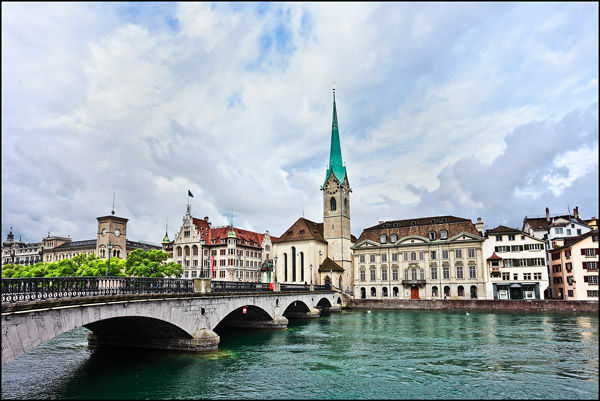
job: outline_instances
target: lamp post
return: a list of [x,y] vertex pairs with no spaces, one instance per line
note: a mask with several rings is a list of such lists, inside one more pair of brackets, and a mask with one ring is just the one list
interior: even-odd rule
[[240,252],[242,252],[238,250],[238,270],[237,268],[238,272],[238,281],[241,281],[240,270],[241,260],[241,256]]
[[311,278],[310,276],[310,281],[311,287],[313,283],[312,278],[313,274],[312,273],[312,266],[314,265],[310,264],[310,272]]
[[201,268],[200,277],[203,278],[204,278],[203,261],[203,256],[205,241],[203,238],[201,241],[200,239],[201,249]]
[[276,266],[277,260],[277,256],[274,256],[274,283],[277,283],[277,264]]
[[109,239],[108,245],[107,243],[108,253],[108,263],[107,276],[110,276],[110,261],[113,245]]

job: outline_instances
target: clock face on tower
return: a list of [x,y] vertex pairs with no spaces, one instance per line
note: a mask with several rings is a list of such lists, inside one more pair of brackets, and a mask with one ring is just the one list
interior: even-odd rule
[[106,230],[107,229],[103,228],[101,233],[103,237],[104,236],[106,235]]
[[338,192],[338,185],[336,181],[332,180],[333,181],[328,181],[325,186],[325,190],[327,194],[332,195]]
[[117,237],[121,235],[119,228],[118,230],[117,228],[114,232],[115,236],[117,236]]

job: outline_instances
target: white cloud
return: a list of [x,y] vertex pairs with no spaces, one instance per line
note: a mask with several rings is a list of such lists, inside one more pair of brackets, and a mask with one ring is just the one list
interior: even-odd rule
[[[479,3],[266,3],[194,3],[141,5],[121,3],[2,3],[2,236],[7,234],[11,224],[28,241],[37,241],[48,232],[80,239],[94,238],[96,217],[111,212],[113,191],[116,195],[116,212],[130,219],[128,233],[132,239],[160,242],[168,218],[171,234],[179,227],[189,188],[195,195],[191,202],[195,216],[208,216],[215,225],[226,224],[233,208],[236,225],[279,235],[302,214],[316,222],[322,219],[321,191],[328,157],[332,110],[331,82],[336,80],[337,104],[343,154],[352,187],[353,234],[381,220],[451,213],[474,219],[479,212],[492,224],[520,221],[525,214],[580,202],[580,211],[597,209],[597,192],[581,189],[597,175],[598,166],[588,161],[597,151],[597,130],[597,105],[598,51],[597,4]],[[579,142],[564,144],[575,135]],[[559,195],[548,188],[564,188]]]

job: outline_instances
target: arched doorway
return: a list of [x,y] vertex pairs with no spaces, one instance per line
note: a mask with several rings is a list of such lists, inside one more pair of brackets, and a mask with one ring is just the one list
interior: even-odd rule
[[477,287],[474,285],[473,284],[470,288],[470,294],[472,299],[476,299],[477,297]]
[[360,290],[361,294],[361,299],[366,299],[366,289],[363,287],[362,286]]

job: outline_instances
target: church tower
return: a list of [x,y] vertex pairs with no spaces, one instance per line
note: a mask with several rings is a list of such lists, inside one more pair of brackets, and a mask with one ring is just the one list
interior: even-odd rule
[[328,244],[328,257],[338,265],[343,268],[343,272],[333,272],[333,285],[338,288],[350,289],[352,284],[352,262],[350,214],[350,188],[345,166],[342,160],[334,88],[333,93],[333,115],[329,164],[326,174],[324,183],[321,189],[323,193],[323,219],[324,225],[323,230],[324,238]]

